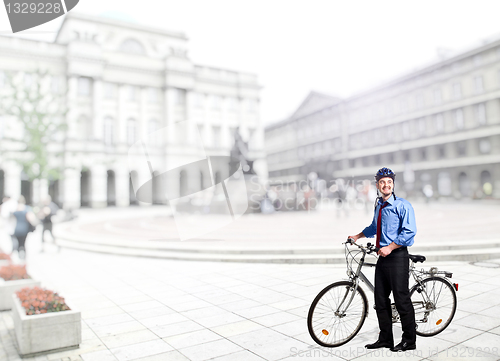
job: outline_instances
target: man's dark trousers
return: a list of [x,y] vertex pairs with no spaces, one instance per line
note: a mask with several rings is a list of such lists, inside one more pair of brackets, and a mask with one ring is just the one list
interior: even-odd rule
[[391,302],[389,296],[392,290],[395,304],[401,319],[403,332],[402,341],[411,344],[416,343],[416,329],[414,309],[409,294],[409,261],[408,252],[406,247],[401,247],[385,257],[379,256],[375,272],[375,302],[380,331],[379,340],[383,342],[393,343],[392,318]]

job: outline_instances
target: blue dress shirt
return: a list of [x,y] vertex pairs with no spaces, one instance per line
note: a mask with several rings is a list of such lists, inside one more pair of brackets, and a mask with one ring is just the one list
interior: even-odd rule
[[[382,247],[387,246],[393,242],[402,246],[411,246],[414,242],[414,237],[417,231],[414,210],[410,203],[405,199],[397,197],[395,201],[392,195],[387,201],[388,205],[382,209],[382,221],[380,245]],[[375,209],[374,216],[372,223],[361,232],[368,238],[373,238],[377,232],[377,223],[379,211],[384,202],[380,198]]]

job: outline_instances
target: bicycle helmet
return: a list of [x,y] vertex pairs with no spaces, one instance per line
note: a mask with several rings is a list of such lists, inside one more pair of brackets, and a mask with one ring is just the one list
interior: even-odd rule
[[389,177],[394,181],[396,174],[390,169],[385,167],[380,169],[379,169],[376,175],[375,176],[376,181],[378,181],[382,178],[387,177]]

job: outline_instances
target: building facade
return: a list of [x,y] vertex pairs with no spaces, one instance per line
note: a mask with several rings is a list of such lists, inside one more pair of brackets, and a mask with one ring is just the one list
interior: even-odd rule
[[[34,203],[47,193],[67,209],[83,206],[100,207],[110,205],[124,206],[137,202],[132,187],[133,180],[152,177],[139,169],[130,169],[127,159],[129,147],[141,139],[148,139],[149,157],[159,168],[172,169],[171,164],[183,164],[203,155],[229,155],[236,129],[250,145],[251,156],[256,159],[263,158],[263,130],[259,115],[259,86],[255,75],[193,64],[188,55],[188,40],[183,33],[177,33],[121,21],[72,13],[66,16],[54,42],[50,43],[0,36],[0,93],[5,85],[6,74],[13,71],[26,76],[40,69],[51,75],[52,91],[63,93],[69,110],[66,115],[68,127],[65,138],[51,144],[52,154],[62,151],[63,157],[51,156],[49,161],[56,167],[63,167],[63,173],[60,179],[36,181],[34,185],[26,177],[21,166],[8,158],[7,153],[17,150],[16,140],[23,142],[14,118],[0,115],[0,161],[0,193],[14,196],[25,193]],[[186,174],[179,170],[178,182],[170,186],[184,187],[191,182],[198,182],[209,175]],[[200,155],[187,148],[199,141],[196,131],[200,134],[204,147],[200,147]]]
[[396,189],[406,195],[421,195],[424,188],[432,190],[433,197],[443,197],[500,198],[500,40],[496,40],[438,62],[378,87],[346,99],[332,97],[312,92],[290,118],[267,127],[265,133],[269,178],[281,182],[300,181],[312,172],[317,173],[320,178],[331,181],[339,178],[357,180],[372,179],[376,170],[384,166],[392,168],[398,175],[396,179]]

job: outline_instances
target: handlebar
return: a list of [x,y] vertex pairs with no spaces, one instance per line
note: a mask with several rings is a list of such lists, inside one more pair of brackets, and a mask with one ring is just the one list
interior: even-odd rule
[[366,247],[362,245],[357,244],[355,240],[352,238],[348,238],[345,244],[349,244],[354,245],[363,250],[366,250],[366,253],[370,254],[374,252],[375,253],[377,254],[379,250],[379,248],[369,242],[367,243]]

